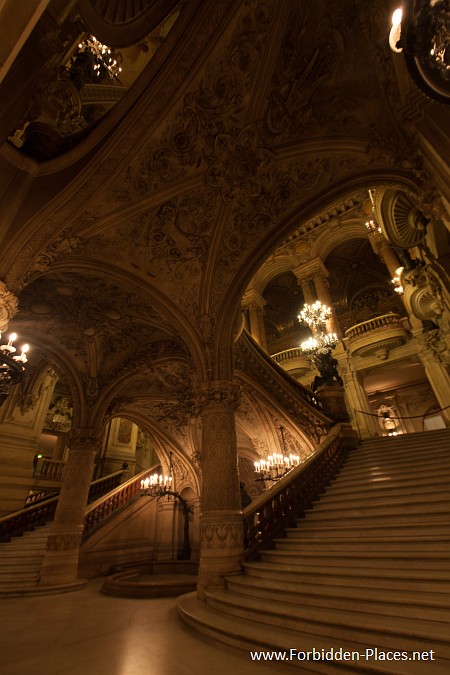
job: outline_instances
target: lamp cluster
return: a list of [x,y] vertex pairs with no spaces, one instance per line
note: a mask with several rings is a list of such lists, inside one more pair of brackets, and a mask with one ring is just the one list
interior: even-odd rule
[[0,344],[0,404],[6,399],[9,394],[11,386],[21,381],[27,360],[27,353],[29,349],[28,343],[22,346],[20,354],[16,354],[17,350],[14,343],[17,338],[16,333],[11,333],[6,344]]
[[331,317],[332,313],[331,309],[317,300],[316,302],[311,305],[305,304],[298,317],[299,321],[306,324],[312,328],[316,327],[321,324],[325,324],[327,320]]
[[100,78],[106,71],[111,79],[117,79],[122,70],[115,57],[114,50],[100,42],[94,35],[87,35],[82,42],[78,43],[78,53],[89,52],[94,60],[93,69],[96,77]]
[[425,94],[441,103],[450,104],[450,6],[448,0],[422,0],[422,2],[413,2],[413,0],[404,0],[402,8],[396,9],[392,16],[392,25],[389,35],[389,45],[396,54],[402,52],[407,67],[414,81]]
[[400,295],[404,294],[404,289],[402,283],[401,277],[403,270],[404,272],[404,267],[400,267],[395,270],[395,275],[391,281],[391,282],[394,286],[394,290]]
[[269,481],[277,481],[292,469],[300,464],[301,460],[299,456],[291,454],[288,456],[278,453],[273,454],[268,456],[266,460],[254,461],[255,471],[258,475],[256,480]]
[[277,481],[301,463],[301,458],[295,454],[291,454],[287,455],[286,451],[285,432],[284,427],[279,427],[281,436],[283,453],[275,453],[268,455],[266,459],[259,460],[254,462],[255,470],[257,476],[256,481]]
[[[15,362],[25,364],[27,361],[27,357],[26,355],[29,350],[29,345],[25,344],[22,346],[20,355],[16,354],[17,350],[13,343],[14,343],[17,338],[17,333],[12,333],[9,337],[7,344],[0,345],[0,349],[2,353],[2,356],[8,356],[14,360]],[[0,337],[1,339],[1,332]]]
[[172,482],[172,476],[164,476],[156,473],[142,480],[141,481],[141,490],[150,490],[159,491],[159,493],[169,490],[171,486]]
[[305,304],[298,316],[299,321],[308,325],[312,330],[314,335],[301,343],[300,347],[305,354],[312,354],[323,348],[329,349],[333,349],[337,346],[338,339],[337,334],[326,332],[326,322],[332,317],[332,310],[328,307],[324,305],[319,301],[317,301],[311,305]]

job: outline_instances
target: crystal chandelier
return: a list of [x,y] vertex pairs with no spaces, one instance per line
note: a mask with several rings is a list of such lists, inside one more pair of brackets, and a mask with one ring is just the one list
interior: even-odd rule
[[9,395],[11,386],[19,383],[22,379],[27,361],[27,354],[29,347],[27,344],[23,345],[20,355],[16,354],[17,350],[13,343],[17,338],[17,334],[13,333],[9,336],[8,343],[0,345],[0,406]]
[[282,453],[273,453],[265,459],[254,462],[255,470],[257,476],[256,481],[265,481],[275,482],[280,479],[296,466],[300,464],[301,460],[298,455],[290,454],[288,456],[286,449],[284,427],[280,426],[280,431],[282,442]]
[[330,386],[337,383],[342,386],[343,382],[337,371],[337,361],[332,355],[332,350],[338,345],[338,337],[336,333],[327,331],[327,323],[332,316],[332,310],[318,301],[311,305],[305,304],[298,317],[299,321],[308,325],[313,333],[311,337],[301,343],[300,347],[305,355],[309,356],[311,361],[319,373],[315,378],[312,386],[313,392],[322,385]]
[[78,48],[73,57],[74,61],[78,55],[85,53],[89,54],[92,59],[94,73],[97,79],[102,79],[106,75],[113,79],[118,79],[122,69],[119,65],[113,49],[102,43],[93,35],[88,35],[78,44]]
[[397,53],[402,53],[407,67],[412,78],[422,91],[431,98],[441,103],[450,104],[450,0],[405,0],[402,6],[393,13],[392,20],[392,26],[389,36],[389,44],[392,50]]
[[319,301],[317,301],[311,305],[305,304],[300,312],[298,316],[299,321],[308,325],[313,332],[313,336],[302,342],[300,346],[303,352],[307,354],[311,354],[323,348],[330,349],[334,349],[338,342],[338,338],[335,333],[327,332],[326,325],[332,315],[332,310],[328,307],[324,305]]

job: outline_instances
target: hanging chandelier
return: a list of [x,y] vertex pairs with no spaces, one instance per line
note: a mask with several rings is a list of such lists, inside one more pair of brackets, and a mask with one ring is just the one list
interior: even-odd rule
[[312,387],[313,391],[323,385],[330,386],[337,383],[342,386],[343,382],[337,371],[337,361],[332,355],[332,350],[338,345],[338,338],[337,334],[327,330],[327,324],[332,316],[332,309],[317,301],[311,305],[305,304],[298,316],[300,322],[308,325],[311,330],[313,335],[309,338],[301,343],[300,347],[303,353],[308,356],[319,373],[315,378]]
[[397,53],[402,53],[410,75],[420,89],[432,99],[442,103],[450,104],[450,0],[406,0],[392,15],[392,26],[389,36],[389,44],[392,50]]
[[9,337],[7,344],[0,344],[0,406],[9,395],[11,386],[17,384],[22,380],[25,369],[25,365],[27,362],[27,354],[29,347],[27,344],[23,345],[20,354],[16,354],[17,350],[14,343],[17,338],[16,334],[12,333]]
[[338,340],[337,333],[327,332],[327,323],[332,316],[332,312],[331,308],[324,305],[319,301],[317,301],[311,305],[305,304],[299,314],[297,319],[302,323],[307,324],[313,333],[313,336],[302,342],[300,346],[303,352],[307,355],[312,354],[323,348],[329,349],[333,349],[337,346]]
[[301,460],[299,456],[294,454],[287,455],[285,439],[285,429],[281,425],[280,431],[282,442],[282,453],[273,453],[265,459],[254,462],[255,470],[257,476],[256,481],[272,482],[276,482],[284,476],[296,466],[300,464]]

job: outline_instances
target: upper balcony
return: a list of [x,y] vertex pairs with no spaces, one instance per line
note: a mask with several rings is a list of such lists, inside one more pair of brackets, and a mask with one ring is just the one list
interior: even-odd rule
[[310,360],[304,353],[300,347],[293,347],[271,355],[274,360],[285,370],[295,377],[300,377],[312,370],[312,365]]
[[405,320],[399,314],[389,313],[355,325],[345,331],[345,339],[350,355],[364,357],[375,356],[381,360],[387,359],[390,351],[395,348],[404,345],[409,339],[408,332],[405,326]]

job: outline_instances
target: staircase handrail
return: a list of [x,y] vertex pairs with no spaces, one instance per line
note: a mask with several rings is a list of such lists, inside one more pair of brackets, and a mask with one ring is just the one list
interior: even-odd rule
[[[0,541],[8,541],[11,537],[20,536],[25,532],[52,520],[55,515],[59,494],[44,499],[40,499],[36,504],[29,505],[22,509],[13,513],[0,517]],[[90,483],[88,500],[98,495],[100,491],[109,490],[115,487],[121,480],[125,470],[121,470],[95,480]]]
[[347,425],[340,423],[334,426],[322,441],[313,455],[304,462],[293,469],[269,489],[262,494],[243,510],[245,544],[247,558],[255,557],[260,549],[267,545],[274,537],[281,534],[286,527],[294,524],[295,518],[299,517],[301,513],[321,491],[343,462],[347,451],[347,445],[342,431]]
[[85,513],[82,541],[85,541],[101,523],[104,520],[130,500],[140,493],[141,487],[141,481],[160,470],[161,466],[158,464],[151,468],[147,469],[126,481],[113,490],[104,495],[88,506]]

